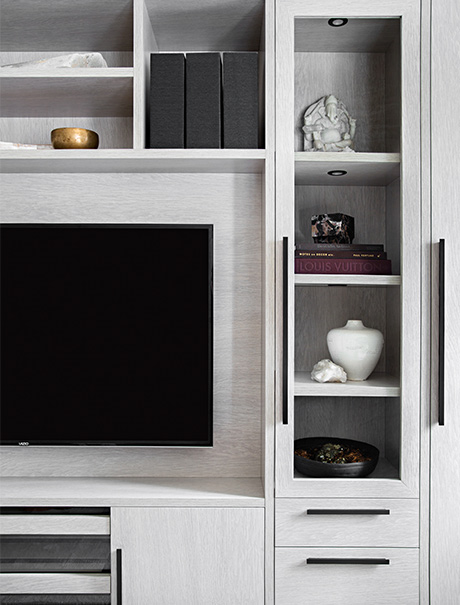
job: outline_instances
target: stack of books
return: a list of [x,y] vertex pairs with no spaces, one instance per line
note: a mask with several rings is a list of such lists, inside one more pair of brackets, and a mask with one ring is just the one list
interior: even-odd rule
[[297,245],[295,252],[295,273],[306,274],[368,274],[391,275],[391,260],[388,260],[382,244],[314,244],[312,245]]

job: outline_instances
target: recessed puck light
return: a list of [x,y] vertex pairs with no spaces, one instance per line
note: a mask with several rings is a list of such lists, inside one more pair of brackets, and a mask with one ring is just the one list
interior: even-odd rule
[[331,176],[343,176],[347,174],[347,171],[343,170],[332,170],[327,173],[327,174]]
[[332,18],[328,20],[328,24],[333,27],[340,27],[345,25],[348,23],[348,19],[344,18]]

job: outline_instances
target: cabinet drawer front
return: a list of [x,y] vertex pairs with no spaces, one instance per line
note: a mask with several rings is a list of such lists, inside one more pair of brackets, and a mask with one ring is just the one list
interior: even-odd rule
[[419,505],[418,500],[408,499],[395,500],[333,499],[283,499],[276,499],[276,529],[275,540],[277,546],[376,547],[418,547],[418,531]]
[[96,594],[110,594],[110,574],[69,574],[63,573],[55,574],[39,573],[41,574],[3,573],[0,576],[0,593],[5,594]]
[[103,515],[0,515],[0,534],[8,535],[15,534],[23,534],[27,535],[38,534],[63,535],[83,534],[88,535],[110,535],[110,517]]
[[315,605],[351,605],[402,605],[419,605],[418,566],[418,549],[386,549],[376,548],[370,549],[276,548],[275,563],[275,601],[277,605],[291,605],[295,603],[311,603]]

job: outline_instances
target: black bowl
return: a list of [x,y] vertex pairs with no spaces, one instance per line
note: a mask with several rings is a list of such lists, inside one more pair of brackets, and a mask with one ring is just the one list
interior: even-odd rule
[[312,437],[308,438],[299,439],[294,442],[294,450],[303,449],[308,451],[316,447],[320,447],[327,443],[339,444],[359,449],[364,456],[372,458],[368,461],[341,464],[333,463],[327,463],[311,460],[298,455],[294,455],[294,463],[295,469],[304,475],[314,477],[337,477],[342,478],[355,477],[364,477],[373,472],[377,464],[379,456],[379,450],[374,446],[363,442],[334,437]]

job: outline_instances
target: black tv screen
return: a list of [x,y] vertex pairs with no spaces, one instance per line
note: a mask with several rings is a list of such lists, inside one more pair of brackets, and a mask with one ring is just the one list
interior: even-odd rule
[[7,445],[115,445],[212,446],[212,380],[213,368],[212,225],[64,224],[2,224],[1,232],[1,443]]

